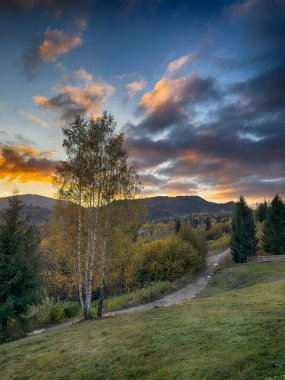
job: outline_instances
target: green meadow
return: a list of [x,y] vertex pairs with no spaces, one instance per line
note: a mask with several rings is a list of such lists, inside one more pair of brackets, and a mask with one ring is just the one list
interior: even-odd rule
[[93,379],[107,380],[130,379],[207,379],[211,380],[228,379],[282,379],[285,372],[285,263],[276,263],[238,265],[222,270],[214,275],[207,288],[200,297],[186,304],[139,313],[81,323],[55,332],[26,338],[0,346],[0,380],[11,379]]

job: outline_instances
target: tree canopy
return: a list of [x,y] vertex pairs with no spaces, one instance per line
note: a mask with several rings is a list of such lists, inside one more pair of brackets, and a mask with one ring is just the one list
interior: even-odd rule
[[16,195],[9,199],[9,207],[4,211],[0,225],[0,327],[2,332],[6,329],[9,318],[17,317],[26,311],[29,305],[33,304],[36,300],[36,290],[38,286],[38,241],[32,228],[27,221],[21,218],[21,211],[22,207],[21,202]]
[[253,256],[256,254],[257,240],[255,234],[256,233],[253,213],[246,203],[244,198],[240,196],[240,198],[236,205],[232,221],[231,230],[230,247],[233,258],[235,262],[246,262],[248,256]]
[[270,206],[268,209],[267,216],[264,223],[262,241],[265,251],[272,254],[285,254],[285,206],[282,200],[277,193],[272,201]]

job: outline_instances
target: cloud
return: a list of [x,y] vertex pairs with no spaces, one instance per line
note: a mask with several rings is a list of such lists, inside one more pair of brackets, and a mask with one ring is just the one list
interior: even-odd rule
[[59,29],[52,29],[48,27],[44,33],[37,38],[41,42],[25,52],[22,58],[24,71],[30,81],[35,75],[35,70],[42,64],[56,61],[57,57],[61,56],[67,53],[71,50],[81,45],[83,41],[82,38],[82,33],[84,29],[83,20],[81,20],[77,33],[71,34],[67,31]]
[[166,70],[166,76],[170,75],[174,73],[180,69],[189,59],[189,55],[185,55],[169,63]]
[[38,124],[43,128],[48,128],[48,123],[41,118],[31,113],[26,112],[22,111],[19,111],[18,114],[22,116],[24,118],[29,121],[32,121]]
[[144,94],[140,99],[138,112],[142,112],[146,115],[135,130],[140,133],[144,132],[153,133],[159,132],[179,122],[186,121],[191,117],[191,111],[193,111],[197,102],[202,103],[208,100],[218,100],[220,96],[219,92],[215,87],[215,81],[211,78],[201,78],[196,75],[191,75],[172,78],[164,77],[157,82],[153,90]]
[[82,68],[79,69],[74,73],[76,77],[86,82],[92,82],[93,78],[93,76],[85,70]]
[[128,91],[127,96],[129,98],[133,98],[136,94],[136,93],[141,91],[145,88],[146,84],[147,83],[143,80],[139,80],[141,81],[134,81],[126,85]]
[[116,89],[110,85],[103,83],[90,82],[86,83],[86,79],[91,80],[92,76],[82,69],[75,73],[75,77],[79,78],[84,81],[83,85],[75,86],[71,84],[63,85],[56,85],[53,89],[56,94],[49,99],[43,96],[39,95],[33,97],[34,102],[42,109],[58,112],[63,120],[69,120],[76,115],[80,115],[84,116],[88,113],[92,113],[96,114],[102,110],[103,105],[106,100]]
[[58,162],[49,158],[48,152],[42,152],[29,146],[19,145],[6,146],[4,145],[0,147],[0,157],[1,175],[1,179],[10,182],[16,180],[21,183],[32,182],[39,182],[50,183],[50,178],[53,173]]

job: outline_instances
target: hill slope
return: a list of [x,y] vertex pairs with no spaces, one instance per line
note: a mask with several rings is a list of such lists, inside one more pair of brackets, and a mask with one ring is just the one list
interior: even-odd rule
[[284,290],[285,263],[281,263],[253,264],[232,268],[226,277],[241,279],[241,269],[247,285],[252,274],[265,271],[267,282],[259,281],[256,276],[255,284],[238,290],[233,290],[237,281],[233,281],[233,287],[227,286],[226,290],[219,285],[218,295],[205,298],[196,299],[190,303],[129,315],[124,315],[99,321],[86,322],[51,333],[27,338],[0,346],[1,379],[100,379],[104,380],[137,379],[209,379],[265,379],[283,375],[285,371],[284,353],[285,343],[283,338],[285,334],[284,313],[285,307]]
[[[39,195],[31,194],[26,194],[24,195],[19,195],[19,197],[23,203],[26,207],[32,206],[33,207],[39,207],[51,210],[54,205],[56,204],[56,200],[52,198]],[[5,208],[8,204],[8,197],[2,197],[4,198],[0,198],[0,210]]]
[[[191,215],[193,213],[206,213],[213,214],[228,215],[232,213],[235,204],[234,202],[222,203],[218,203],[210,202],[198,196],[179,196],[175,197],[161,196],[156,197],[151,197],[143,199],[143,202],[148,212],[146,219],[151,221],[156,219],[176,217],[187,216]],[[33,220],[36,213],[37,221],[40,215],[38,208],[42,208],[43,220],[48,216],[48,211],[50,211],[56,203],[56,199],[38,195],[27,194],[19,196],[25,206],[25,213],[30,213]],[[0,198],[0,210],[6,208],[8,203],[8,198]]]
[[147,219],[151,219],[150,220],[163,218],[176,217],[187,215],[194,213],[225,214],[231,214],[233,211],[235,203],[234,202],[222,203],[218,203],[210,202],[198,196],[178,196],[174,197],[163,196],[144,198],[144,203],[149,212]]

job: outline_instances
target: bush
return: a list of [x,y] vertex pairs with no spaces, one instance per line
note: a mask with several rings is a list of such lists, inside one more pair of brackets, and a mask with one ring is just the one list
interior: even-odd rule
[[68,303],[64,303],[63,306],[64,316],[67,318],[73,318],[78,317],[81,313],[81,308],[79,304],[74,302],[70,302]]
[[229,253],[225,255],[225,256],[221,258],[218,264],[214,266],[213,271],[215,273],[222,270],[222,269],[227,268],[233,265],[234,265],[233,257],[232,256],[230,252]]
[[203,258],[193,246],[192,244],[176,236],[169,236],[169,237],[148,243],[143,245],[143,253],[144,261],[143,265],[144,279],[147,281],[157,280],[166,281],[173,281],[181,277],[185,274],[190,272],[194,272],[202,269],[204,262]]
[[220,223],[222,224],[217,224],[213,225],[211,229],[207,231],[206,237],[207,235],[207,240],[216,240],[222,237],[224,233],[225,234],[231,233],[230,232],[231,230],[230,223]]
[[182,240],[187,242],[191,244],[193,248],[197,250],[198,254],[204,257],[206,257],[208,253],[208,250],[206,240],[206,235],[204,231],[195,231],[190,227],[186,225],[183,225],[180,229],[178,235]]
[[56,323],[64,319],[64,311],[63,307],[60,303],[56,303],[54,299],[50,297],[46,297],[39,305],[30,307],[25,317],[27,328],[30,330],[34,328],[41,327],[52,323]]
[[224,250],[228,248],[229,246],[230,238],[230,234],[228,234],[224,233],[222,236],[215,240],[212,240],[208,242],[208,246],[210,251],[215,252]]
[[[152,282],[148,284],[142,288],[132,291],[128,293],[113,297],[107,298],[104,304],[104,309],[109,311],[112,310],[116,310],[137,305],[138,304],[152,301],[158,298],[163,294],[172,289],[172,284],[168,281],[155,281],[157,282]],[[93,307],[94,313],[96,313],[97,305],[97,301]]]

